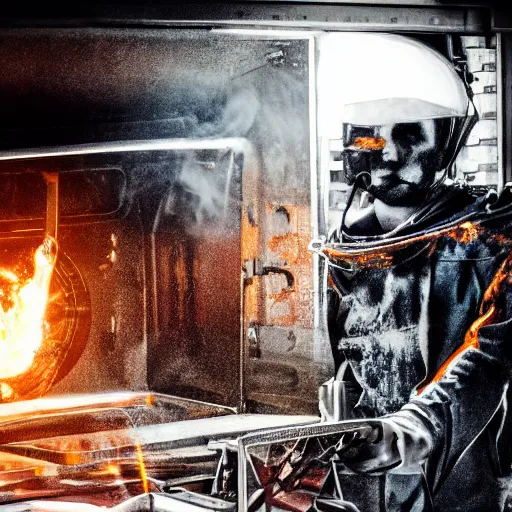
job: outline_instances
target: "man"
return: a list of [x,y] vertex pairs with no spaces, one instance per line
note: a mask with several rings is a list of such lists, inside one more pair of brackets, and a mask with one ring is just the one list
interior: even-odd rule
[[[455,159],[476,119],[468,85],[441,55],[421,43],[401,36],[366,33],[340,35],[340,69],[351,70],[340,90],[343,102],[344,171],[353,188],[343,219],[333,238],[326,243],[313,243],[312,248],[327,259],[329,271],[328,324],[337,375],[320,389],[320,409],[325,420],[376,418],[377,438],[342,438],[336,455],[351,471],[386,474],[386,510],[504,511],[512,461],[509,443],[510,421],[508,389],[512,369],[511,194],[507,189],[499,198],[494,191],[479,195],[449,179]],[[340,380],[348,390],[359,389],[353,404],[336,404]],[[371,206],[359,209],[354,198],[362,192],[371,196]],[[349,409],[344,418],[333,411]]]

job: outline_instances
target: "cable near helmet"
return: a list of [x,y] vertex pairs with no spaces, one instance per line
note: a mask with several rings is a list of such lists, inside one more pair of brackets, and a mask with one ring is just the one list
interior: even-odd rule
[[[335,101],[333,108],[339,108],[343,141],[343,171],[347,183],[353,185],[337,235],[338,242],[357,242],[360,250],[364,244],[416,235],[436,215],[440,218],[452,196],[443,185],[446,177],[450,177],[453,163],[478,118],[471,98],[472,94],[466,79],[459,76],[452,63],[431,47],[406,36],[374,33],[345,33],[333,35],[323,63],[320,52],[319,82],[330,76],[336,83],[331,87]],[[395,228],[378,230],[367,224],[357,232],[346,227],[345,220],[355,195],[361,189],[367,190],[373,199],[392,208],[403,208],[412,210],[410,216]],[[336,63],[336,70],[330,69],[327,63]]]

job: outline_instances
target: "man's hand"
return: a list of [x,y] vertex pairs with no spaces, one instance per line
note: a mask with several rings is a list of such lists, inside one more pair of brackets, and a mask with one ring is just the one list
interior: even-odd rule
[[346,466],[350,469],[356,472],[372,473],[390,470],[400,464],[401,460],[397,446],[397,436],[386,423],[376,420],[371,421],[373,428],[370,430],[355,430],[344,433],[335,447],[336,453],[335,457]]

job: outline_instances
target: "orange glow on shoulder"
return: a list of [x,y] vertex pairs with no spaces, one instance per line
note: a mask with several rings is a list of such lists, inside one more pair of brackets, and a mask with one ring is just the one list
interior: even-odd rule
[[512,253],[509,254],[499,268],[490,284],[484,293],[479,311],[480,316],[474,321],[466,333],[463,344],[454,352],[450,356],[442,365],[430,382],[418,390],[418,394],[422,393],[428,384],[438,382],[446,372],[449,365],[456,357],[469,348],[479,349],[478,334],[480,329],[484,326],[489,324],[495,320],[497,315],[496,300],[500,292],[503,282],[512,275]]
[[482,230],[482,227],[478,226],[473,223],[468,221],[464,223],[447,233],[447,236],[456,240],[463,243],[468,243],[476,239]]

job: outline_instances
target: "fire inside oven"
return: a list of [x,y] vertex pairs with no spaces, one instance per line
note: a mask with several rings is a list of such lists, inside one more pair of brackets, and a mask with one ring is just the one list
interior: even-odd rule
[[35,240],[23,239],[13,243],[10,239],[4,244],[5,250],[2,256],[1,283],[2,308],[0,312],[1,319],[2,361],[0,373],[1,402],[5,402],[41,396],[70,370],[83,350],[89,333],[90,315],[90,300],[87,287],[79,270],[69,257],[59,250],[56,240],[49,236],[44,238],[41,244],[34,248]]
[[[19,341],[5,342],[0,357],[0,403],[42,396],[126,390],[148,390],[226,405],[253,412],[317,413],[317,387],[330,376],[331,356],[315,342],[313,258],[307,248],[316,214],[311,210],[313,93],[314,66],[311,35],[178,29],[58,29],[7,31],[0,53],[7,75],[13,79],[0,89],[4,98],[0,131],[0,276],[2,337],[26,316],[38,334],[19,363],[13,364]],[[42,252],[48,286],[45,317],[28,312],[20,313],[20,293],[39,273],[33,257]]]
[[75,154],[68,148],[58,157],[27,158],[22,153],[1,163],[0,238],[0,403],[54,394],[147,388],[226,403],[234,401],[239,353],[240,198],[243,151],[223,142],[167,142],[164,150],[152,141],[144,149],[120,148],[110,154],[100,145],[89,154]]

